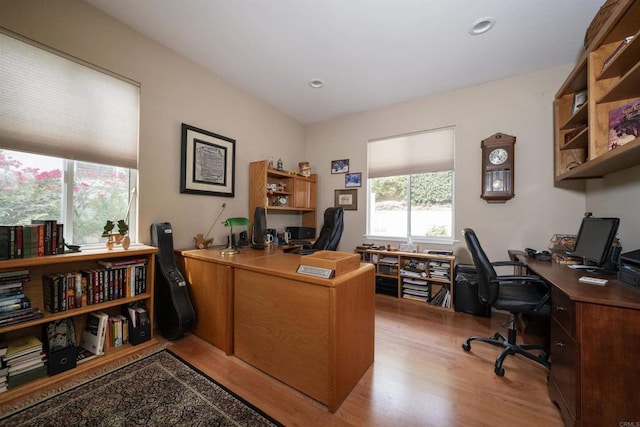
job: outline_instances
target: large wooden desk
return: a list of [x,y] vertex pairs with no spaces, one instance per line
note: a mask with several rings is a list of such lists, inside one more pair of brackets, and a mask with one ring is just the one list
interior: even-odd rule
[[588,426],[610,426],[637,425],[640,421],[640,319],[640,292],[626,286],[612,277],[604,277],[610,280],[605,286],[583,284],[578,281],[578,277],[596,275],[573,270],[564,265],[518,256],[519,260],[525,263],[529,270],[545,279],[552,286],[551,357],[551,368],[549,378],[549,394],[551,399],[559,408],[565,425]]
[[322,279],[295,273],[303,257],[276,249],[262,250],[244,249],[240,254],[223,256],[218,248],[178,251],[178,261],[189,283],[197,318],[194,333],[214,345],[293,387],[326,405],[334,413],[373,362],[374,354],[375,312],[374,269],[372,265],[363,263],[355,270],[330,279]]

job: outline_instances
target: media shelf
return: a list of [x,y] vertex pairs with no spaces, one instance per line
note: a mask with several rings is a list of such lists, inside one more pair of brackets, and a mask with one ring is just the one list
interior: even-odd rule
[[[23,292],[31,301],[32,306],[41,310],[45,316],[37,319],[0,327],[0,340],[4,342],[29,335],[34,335],[44,343],[43,326],[51,321],[69,318],[73,320],[76,336],[76,343],[79,343],[86,314],[95,311],[102,311],[108,314],[119,314],[124,306],[134,302],[144,302],[152,325],[154,317],[154,304],[155,254],[158,248],[141,245],[127,249],[117,248],[111,250],[103,249],[85,250],[81,252],[47,256],[6,260],[0,261],[0,272],[19,270],[29,270],[29,279],[23,284]],[[144,260],[146,267],[146,292],[95,304],[84,304],[80,307],[54,313],[44,310],[43,276],[92,269],[104,268],[97,261],[112,261],[130,257]],[[96,368],[134,354],[158,343],[151,330],[150,340],[136,345],[127,344],[117,347],[105,347],[105,354],[78,365],[74,368],[56,375],[43,377],[10,389],[0,394],[0,408],[8,402],[20,398],[36,391],[65,381]]]
[[[640,102],[640,35],[640,0],[619,0],[611,14],[556,94],[554,104],[555,128],[555,182],[574,179],[599,178],[624,169],[640,165],[640,138],[636,138],[616,147],[610,140],[610,112],[614,110]],[[574,102],[576,94],[587,94],[587,102],[574,112]]]
[[409,303],[420,304],[438,309],[453,310],[453,270],[455,263],[455,256],[430,253],[416,253],[369,249],[355,249],[364,261],[374,264],[375,268],[375,285],[376,293],[388,297],[400,299]]

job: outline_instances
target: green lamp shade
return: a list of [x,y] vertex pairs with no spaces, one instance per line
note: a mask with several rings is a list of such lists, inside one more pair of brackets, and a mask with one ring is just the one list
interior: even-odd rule
[[250,225],[250,222],[248,218],[240,217],[233,217],[235,218],[230,218],[226,219],[225,223],[225,226],[231,226],[229,227],[239,226]]

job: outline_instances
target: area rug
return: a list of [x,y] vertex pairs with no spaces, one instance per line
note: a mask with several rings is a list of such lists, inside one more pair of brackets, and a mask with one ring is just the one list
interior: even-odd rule
[[117,370],[49,398],[28,408],[22,409],[0,420],[0,425],[23,426],[170,426],[283,426],[279,422],[224,387],[168,350],[164,350],[134,362]]

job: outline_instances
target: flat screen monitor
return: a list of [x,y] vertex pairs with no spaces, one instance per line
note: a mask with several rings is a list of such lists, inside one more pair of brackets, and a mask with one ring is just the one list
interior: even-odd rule
[[580,257],[600,267],[602,267],[608,260],[609,254],[617,232],[619,224],[619,218],[608,218],[584,217],[575,242],[574,248],[570,255],[576,257]]
[[264,248],[264,244],[266,237],[267,224],[266,219],[266,210],[262,207],[257,207],[255,208],[252,235],[252,247],[257,248]]

